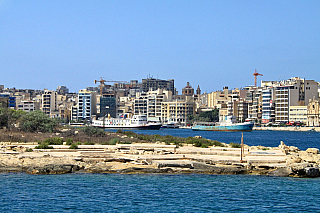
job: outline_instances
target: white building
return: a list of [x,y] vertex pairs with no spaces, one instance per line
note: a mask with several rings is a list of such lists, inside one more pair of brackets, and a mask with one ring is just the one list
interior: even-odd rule
[[87,120],[91,120],[91,117],[97,113],[97,107],[96,92],[91,91],[84,89],[83,89],[79,91],[78,98],[78,106],[77,119]]
[[31,112],[36,110],[34,101],[22,101],[18,104],[18,108],[16,109],[21,110],[27,112]]

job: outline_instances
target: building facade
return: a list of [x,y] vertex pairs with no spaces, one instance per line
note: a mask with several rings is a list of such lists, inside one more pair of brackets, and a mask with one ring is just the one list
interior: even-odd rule
[[158,89],[162,89],[166,90],[171,91],[173,95],[176,95],[175,90],[174,84],[174,80],[173,79],[165,80],[158,79],[152,78],[148,78],[146,79],[142,79],[142,90],[143,92],[154,91]]
[[46,114],[50,116],[50,114],[55,112],[57,109],[57,95],[55,91],[45,90],[44,89],[44,93],[42,95],[41,104],[41,110]]
[[87,89],[83,89],[79,91],[78,98],[77,118],[79,120],[91,120],[92,115],[96,115],[97,109],[96,92],[85,90]]
[[188,100],[190,101],[178,101],[178,100],[167,102],[162,102],[161,109],[161,121],[164,123],[172,123],[170,122],[178,123],[184,125],[186,125],[188,120],[188,115],[195,115],[195,105],[192,99]]

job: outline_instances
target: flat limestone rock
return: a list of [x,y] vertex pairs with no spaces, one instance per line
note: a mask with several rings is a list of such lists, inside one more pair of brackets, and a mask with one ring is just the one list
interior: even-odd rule
[[275,170],[271,171],[266,174],[269,176],[283,177],[287,177],[291,175],[292,174],[292,170],[290,168],[284,167],[286,168],[279,168]]

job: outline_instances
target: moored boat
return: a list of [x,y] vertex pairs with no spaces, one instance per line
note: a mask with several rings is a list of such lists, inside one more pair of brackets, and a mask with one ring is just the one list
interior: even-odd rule
[[140,130],[148,129],[159,130],[162,124],[158,123],[148,123],[146,115],[133,115],[133,117],[132,118],[128,118],[124,116],[117,118],[111,118],[109,117],[101,118],[98,120],[93,120],[91,126],[102,128],[111,129],[142,129]]
[[254,122],[248,121],[250,122],[239,123],[235,123],[235,122],[234,118],[229,117],[225,122],[218,123],[208,122],[195,122],[192,128],[192,130],[197,131],[251,131],[254,125]]
[[165,124],[160,127],[162,128],[179,128],[179,125],[176,123],[167,123],[169,124]]

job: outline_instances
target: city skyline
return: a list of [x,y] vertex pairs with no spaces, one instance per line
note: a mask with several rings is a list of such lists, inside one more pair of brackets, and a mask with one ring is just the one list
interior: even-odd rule
[[318,25],[320,2],[316,1],[303,2],[299,1],[248,1],[244,2],[230,1],[202,1],[198,2],[188,1],[176,1],[172,2],[162,1],[102,1],[92,2],[80,1],[76,3],[60,1],[50,2],[37,1],[17,2],[2,0],[0,4],[0,24],[2,31],[0,35],[0,62],[1,84],[9,88],[14,87],[24,89],[48,89],[55,90],[57,86],[66,85],[73,93],[90,86],[99,86],[93,82],[103,76],[107,80],[124,81],[146,79],[149,75],[161,79],[175,79],[175,86],[179,92],[189,82],[194,89],[199,85],[203,93],[222,89],[225,85],[230,88],[250,86],[254,84],[253,74],[255,69],[264,75],[258,77],[258,85],[261,80],[284,80],[293,77],[300,77],[320,81],[319,41],[320,29]]

